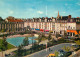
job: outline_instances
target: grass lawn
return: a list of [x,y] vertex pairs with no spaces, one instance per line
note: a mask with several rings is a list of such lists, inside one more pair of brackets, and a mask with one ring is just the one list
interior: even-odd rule
[[46,37],[42,37],[42,41],[43,41],[48,39]]
[[[47,40],[47,37],[42,37],[42,40],[41,41]],[[33,40],[38,40],[38,38],[37,38]]]
[[[8,49],[11,49],[16,47],[8,43]],[[0,46],[1,48],[2,41],[2,39],[0,39]],[[0,50],[1,52],[1,49]]]

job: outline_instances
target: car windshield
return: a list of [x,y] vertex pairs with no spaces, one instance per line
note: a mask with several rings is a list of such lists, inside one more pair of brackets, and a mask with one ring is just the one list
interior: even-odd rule
[[54,56],[48,56],[51,57],[56,57]]
[[50,57],[54,57],[56,56],[52,56]]

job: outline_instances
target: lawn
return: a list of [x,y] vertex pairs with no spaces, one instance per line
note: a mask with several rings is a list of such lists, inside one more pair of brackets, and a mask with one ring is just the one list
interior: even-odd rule
[[[11,49],[16,47],[8,43],[8,49]],[[2,39],[0,39],[0,46],[1,48],[2,41]],[[1,49],[0,50],[1,52]]]
[[[47,40],[47,37],[42,37],[42,40],[41,41]],[[37,38],[33,40],[38,40],[38,38]]]

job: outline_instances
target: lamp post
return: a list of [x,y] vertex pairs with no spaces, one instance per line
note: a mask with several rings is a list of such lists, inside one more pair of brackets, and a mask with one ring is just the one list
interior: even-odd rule
[[46,53],[47,51],[47,42],[46,44]]
[[32,40],[32,53],[33,51],[33,34],[31,30]]

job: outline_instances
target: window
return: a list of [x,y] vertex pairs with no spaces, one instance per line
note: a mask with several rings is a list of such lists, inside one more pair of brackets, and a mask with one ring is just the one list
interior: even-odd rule
[[68,29],[70,29],[70,26],[68,26]]
[[75,27],[72,28],[75,29]]
[[61,30],[60,33],[61,34],[62,34]]

